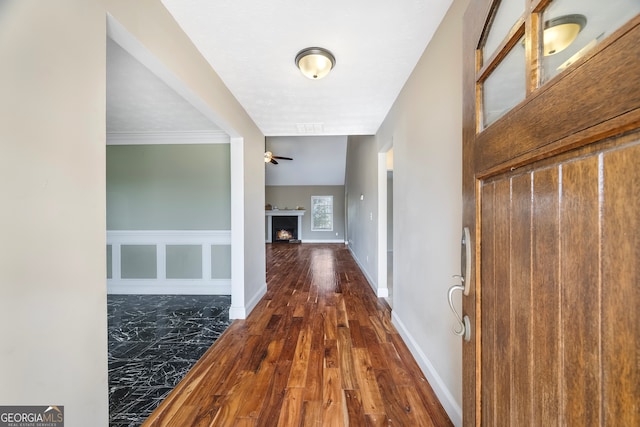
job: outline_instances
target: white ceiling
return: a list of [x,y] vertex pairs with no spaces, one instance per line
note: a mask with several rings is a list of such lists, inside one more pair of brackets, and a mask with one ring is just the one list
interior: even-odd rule
[[172,132],[216,131],[221,130],[181,96],[172,89],[163,81],[111,39],[107,37],[107,55],[106,128],[108,134],[113,135],[122,133],[133,134]]
[[[322,2],[295,0],[252,1],[248,0],[162,0],[167,8],[265,135],[272,136],[266,144],[277,155],[293,157],[294,161],[281,161],[279,165],[265,164],[266,185],[342,185],[345,181],[346,135],[375,134],[444,15],[452,0],[326,0]],[[113,138],[120,134],[137,136],[202,132],[222,132],[219,128],[167,84],[111,39],[107,39],[107,132]],[[294,65],[294,57],[299,50],[312,46],[321,46],[331,50],[336,57],[336,66],[326,78],[315,82],[305,78]]]
[[[265,135],[276,136],[309,134],[322,135],[350,135],[375,134],[450,5],[451,0],[273,0],[269,1],[233,0],[162,0],[164,4]],[[305,78],[294,65],[294,58],[299,50],[317,45],[330,50],[336,56],[336,66],[326,78],[316,81]]]
[[[267,185],[331,185],[344,180],[344,165],[346,153],[346,135],[375,134],[447,10],[452,0],[327,0],[320,2],[292,0],[253,1],[249,0],[161,0],[265,135],[272,136],[267,144],[276,155],[294,157],[294,161],[284,161],[277,165],[265,165]],[[109,134],[216,132],[222,131],[180,95],[114,42],[108,39],[107,54],[107,130]],[[572,0],[554,5],[553,16],[578,11],[587,15],[589,23],[579,37],[591,39],[601,32],[617,28],[616,19],[626,23],[626,12],[638,13],[638,0],[610,0],[606,11],[593,12],[591,8],[597,1]],[[311,46],[320,46],[331,50],[337,58],[337,66],[324,80],[314,81],[304,78],[294,65],[294,57],[299,50]],[[343,136],[337,139],[313,137],[308,135]]]

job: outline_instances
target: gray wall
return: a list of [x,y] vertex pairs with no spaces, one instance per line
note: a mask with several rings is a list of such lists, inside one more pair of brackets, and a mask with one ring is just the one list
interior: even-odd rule
[[[345,209],[344,205],[345,195],[345,186],[265,186],[265,202],[281,209],[288,207],[293,209],[297,206],[305,207],[306,211],[302,219],[302,232],[303,242],[308,240],[317,241],[327,240],[328,241],[345,240]],[[333,200],[334,224],[333,231],[311,231],[311,196],[333,196]]]
[[[393,319],[454,423],[460,426],[462,397],[461,339],[451,332],[455,322],[447,304],[447,289],[456,282],[450,277],[460,270],[460,238],[462,223],[461,168],[462,156],[462,17],[469,0],[455,0],[388,114],[375,137],[349,137],[347,172],[349,242],[353,251],[372,277],[378,266],[365,261],[376,254],[376,229],[366,217],[372,211],[375,219],[377,200],[373,196],[376,192],[377,151],[386,151],[383,146],[392,140],[394,154],[393,191],[394,215],[393,219],[394,233]],[[357,199],[360,193],[366,194],[364,202]]]
[[377,253],[378,193],[377,182],[378,178],[377,165],[377,147],[375,138],[371,136],[351,136],[348,141],[347,156],[346,182],[347,200],[348,241],[350,249],[372,285],[377,288],[378,281],[377,276]]
[[229,144],[186,144],[182,145],[145,145],[107,146],[107,229],[112,230],[229,230],[231,226],[230,163],[230,153]]

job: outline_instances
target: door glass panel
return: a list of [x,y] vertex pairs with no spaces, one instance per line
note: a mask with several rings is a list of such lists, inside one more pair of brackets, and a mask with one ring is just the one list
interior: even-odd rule
[[551,79],[588,52],[601,41],[640,12],[640,0],[554,0],[545,10],[543,14],[543,72],[542,79],[543,83]]
[[502,0],[499,5],[489,31],[487,38],[483,47],[483,58],[489,58],[495,51],[508,34],[511,29],[524,12],[525,0]]
[[499,118],[525,98],[526,94],[525,61],[525,51],[522,39],[516,44],[502,61],[483,83],[483,125],[485,128]]

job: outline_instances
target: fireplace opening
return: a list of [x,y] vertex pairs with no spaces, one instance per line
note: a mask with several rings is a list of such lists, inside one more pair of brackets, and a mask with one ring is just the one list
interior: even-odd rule
[[281,229],[276,231],[276,240],[287,240],[287,241],[295,238],[294,234],[294,230],[290,229]]
[[272,242],[298,242],[298,216],[274,216],[272,219]]

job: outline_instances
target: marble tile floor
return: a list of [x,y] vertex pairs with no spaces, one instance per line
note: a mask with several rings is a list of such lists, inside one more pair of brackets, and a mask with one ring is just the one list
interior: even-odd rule
[[108,295],[108,358],[110,427],[139,426],[171,391],[230,324],[228,313],[231,301],[230,296],[172,295]]

